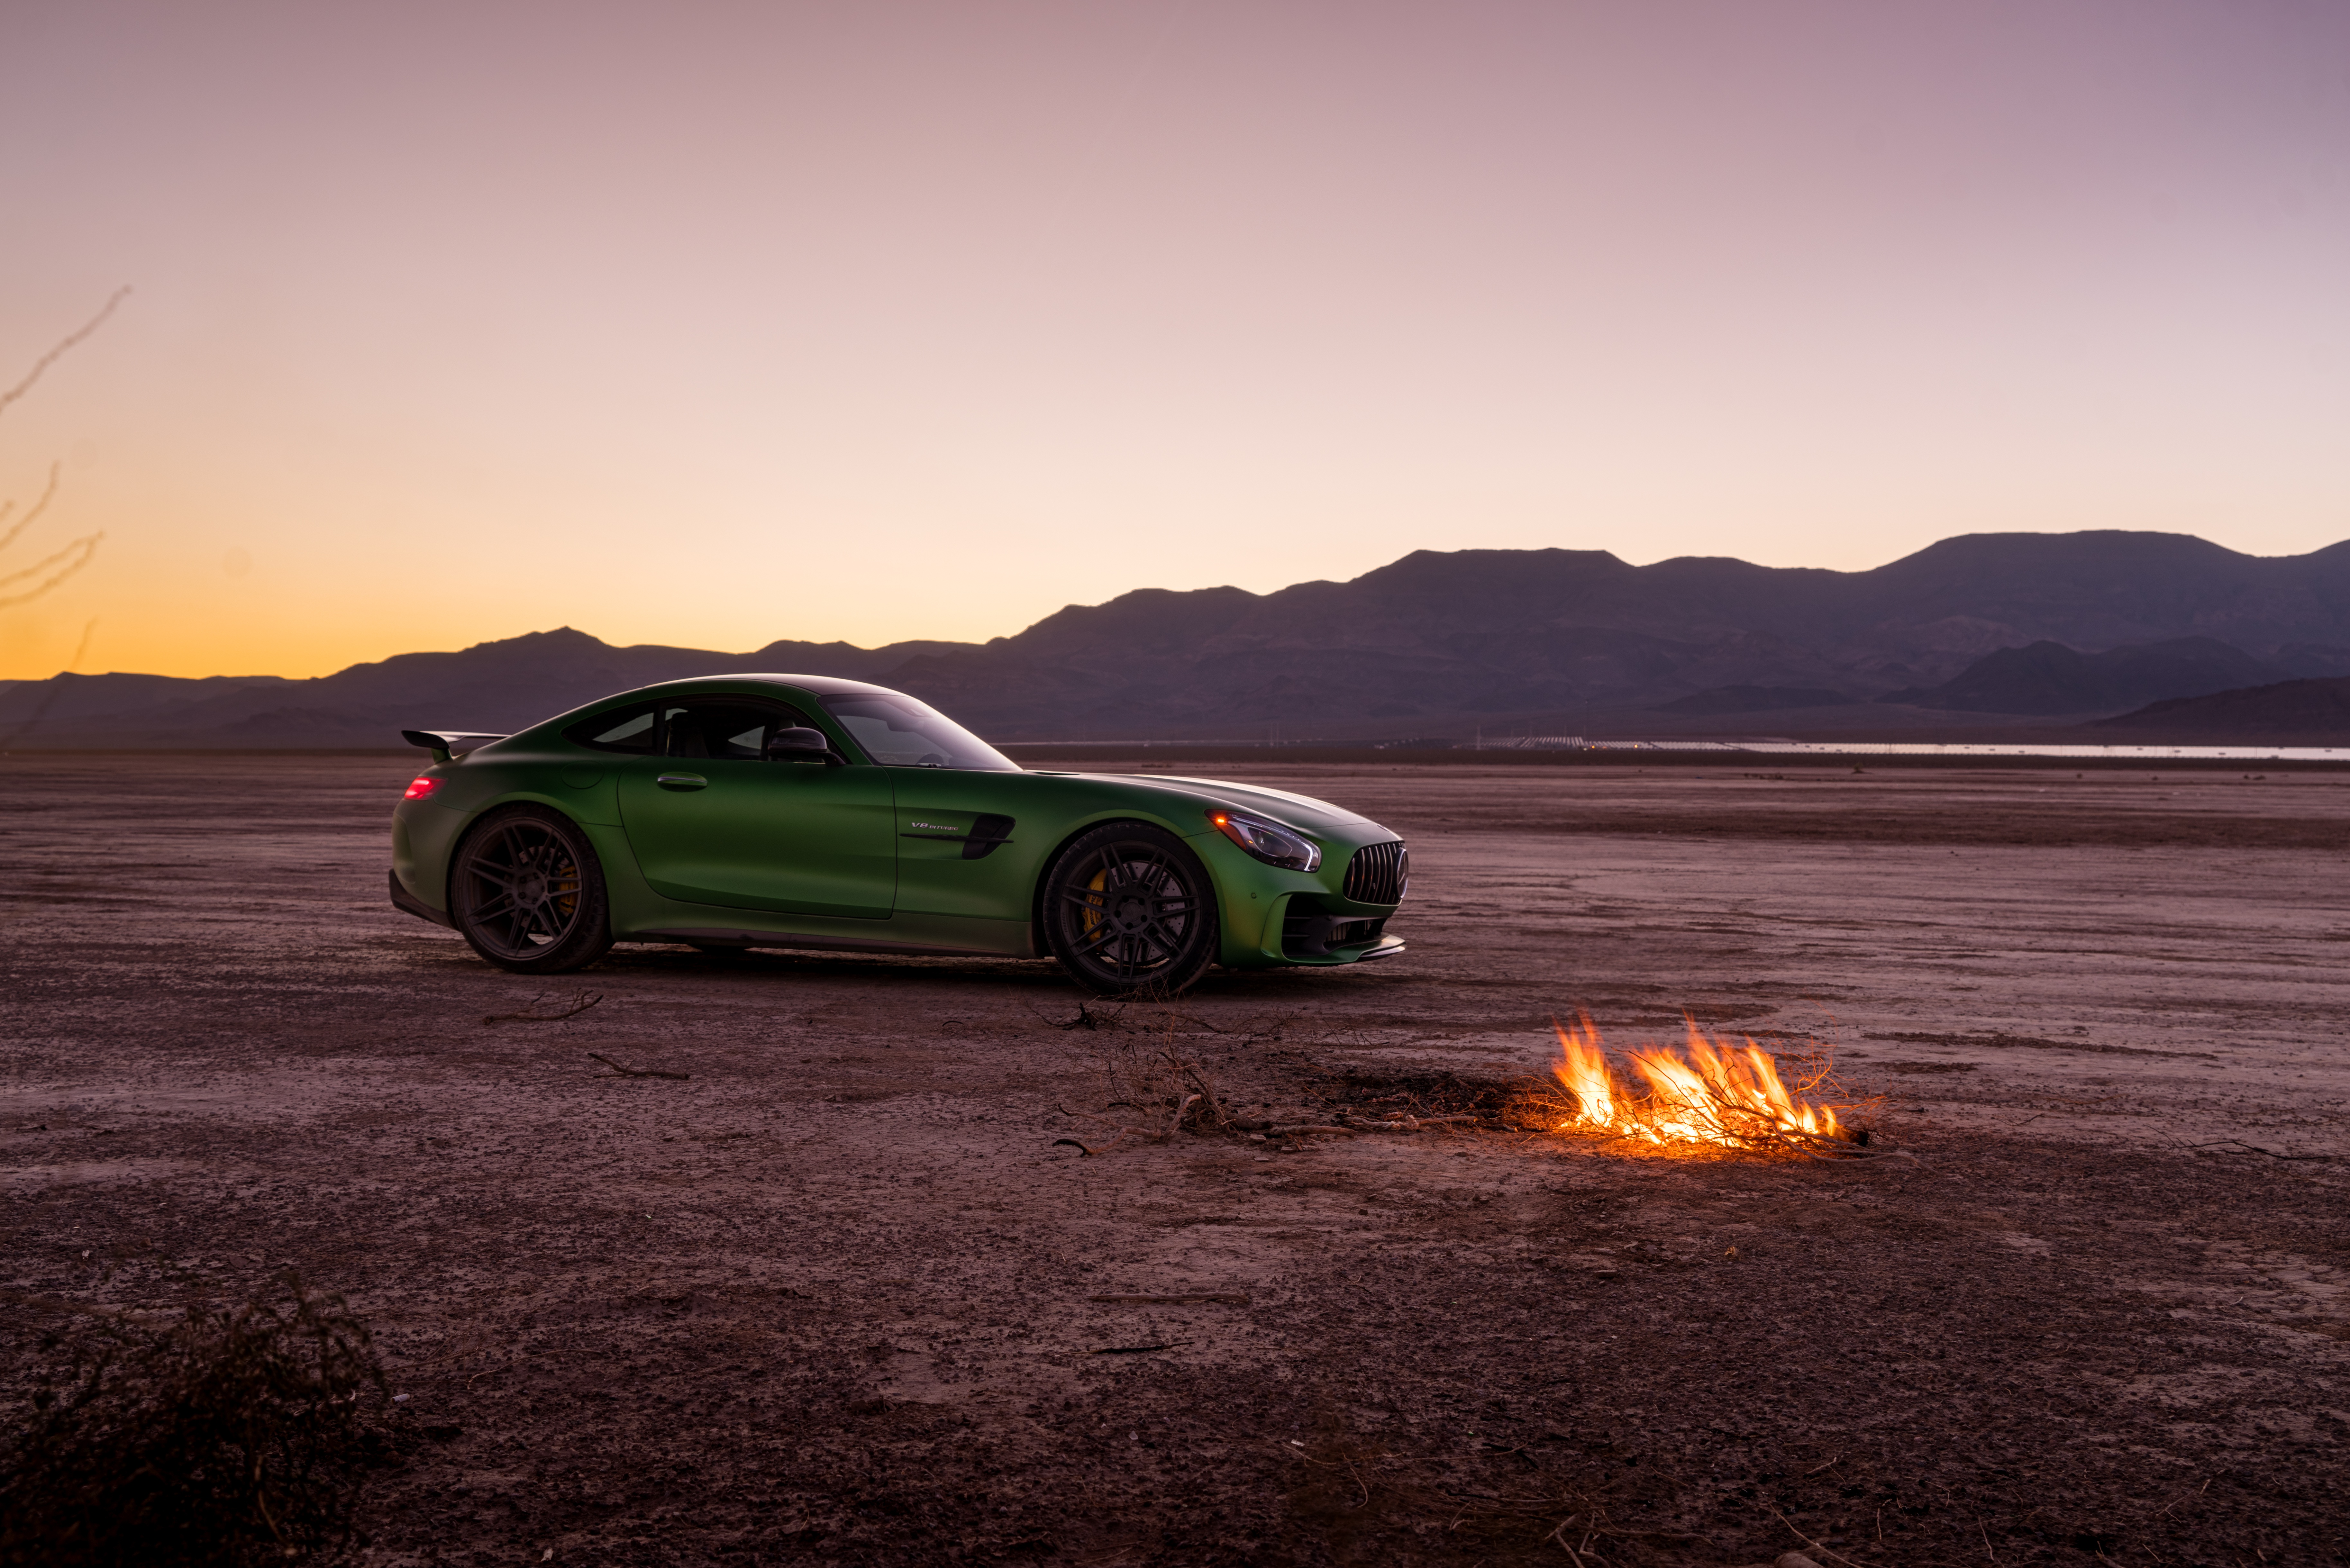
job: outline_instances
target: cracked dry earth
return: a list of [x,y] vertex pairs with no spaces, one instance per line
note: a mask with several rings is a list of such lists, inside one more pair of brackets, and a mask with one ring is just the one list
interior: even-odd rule
[[[146,757],[19,753],[0,760],[5,1396],[12,1403],[56,1301],[150,1309],[249,1297],[289,1263],[371,1321],[394,1387],[392,1459],[366,1480],[364,1563],[1746,1563],[1799,1547],[1825,1563],[2341,1563],[2350,1473],[2350,1205],[2345,1205],[2350,778],[2273,775],[1344,765],[1217,768],[1348,803],[1413,839],[1408,955],[1376,969],[1215,976],[1177,1007],[1088,1010],[1047,965],[626,950],[557,986],[505,976],[382,901],[387,811],[412,767],[400,756]],[[1821,1041],[1894,1157],[1827,1164],[1670,1160],[1491,1127],[1276,1144],[1190,1131],[1090,1156],[1168,1052],[1198,1064],[1240,1116],[1328,1119],[1334,1106],[1472,1108],[1548,1062],[1550,1018],[1583,1008],[1615,1045],[1676,1033],[1682,1012],[1780,1049]]]

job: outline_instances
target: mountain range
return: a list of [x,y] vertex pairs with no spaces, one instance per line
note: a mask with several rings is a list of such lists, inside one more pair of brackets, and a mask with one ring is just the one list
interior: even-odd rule
[[2049,639],[1994,651],[1948,681],[1929,689],[1906,689],[1879,697],[1877,701],[1946,711],[2038,716],[2119,711],[2148,703],[2293,680],[2297,676],[2350,670],[2339,650],[2304,646],[2281,650],[2273,660],[2262,660],[2222,641],[2199,637],[2121,647],[2087,654]]
[[1765,712],[1780,726],[1948,725],[1951,713],[2069,722],[2233,687],[2350,674],[2350,541],[2293,557],[2251,557],[2188,535],[2111,531],[1954,537],[1876,569],[1849,573],[1689,556],[1636,567],[1604,551],[1419,551],[1343,582],[1315,581],[1261,595],[1232,587],[1134,591],[1102,605],[1067,607],[1014,635],[978,644],[910,640],[877,649],[785,640],[743,654],[659,646],[614,647],[567,627],[445,652],[407,654],[309,680],[70,674],[0,688],[0,745],[377,745],[402,726],[508,731],[609,692],[661,680],[732,670],[794,671],[873,680],[915,692],[994,739],[1439,736],[1511,725],[1726,725]]
[[2303,680],[2158,701],[2130,713],[2097,722],[2095,729],[2116,731],[2109,739],[2125,743],[2150,738],[2172,742],[2185,736],[2213,742],[2243,742],[2271,744],[2282,736],[2350,743],[2350,678]]

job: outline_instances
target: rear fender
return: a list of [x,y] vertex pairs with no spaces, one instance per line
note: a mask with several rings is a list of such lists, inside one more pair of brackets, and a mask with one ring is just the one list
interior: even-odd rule
[[[619,826],[582,821],[564,801],[538,793],[516,793],[465,815],[429,805],[446,824],[420,814],[413,819],[395,819],[395,871],[415,897],[432,909],[450,911],[449,880],[456,854],[485,818],[500,809],[519,805],[539,805],[555,812],[588,840],[602,867],[614,932],[623,929],[622,898],[636,888],[650,898],[650,889],[643,885],[624,832]],[[409,859],[401,860],[402,837],[407,839]]]

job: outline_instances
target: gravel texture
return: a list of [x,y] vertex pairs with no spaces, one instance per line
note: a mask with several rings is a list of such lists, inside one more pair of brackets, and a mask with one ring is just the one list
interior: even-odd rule
[[[1406,956],[1359,971],[1216,974],[1175,1006],[1087,1007],[1050,965],[628,950],[556,983],[510,977],[383,901],[388,810],[413,766],[404,756],[17,754],[0,759],[0,1367],[12,1404],[65,1303],[146,1311],[249,1297],[288,1264],[371,1323],[391,1382],[390,1453],[363,1492],[364,1563],[1747,1563],[1801,1548],[1824,1563],[2339,1563],[2350,1551],[2350,780],[2330,774],[1259,765],[1222,770],[1348,804],[1413,840]],[[1825,1164],[1669,1158],[1497,1125],[1291,1142],[1201,1127],[1094,1153],[1117,1121],[1163,1126],[1170,1063],[1187,1063],[1239,1120],[1493,1108],[1548,1065],[1551,1021],[1584,1009],[1616,1046],[1675,1036],[1684,1015],[1786,1053],[1824,1046],[1886,1157]]]

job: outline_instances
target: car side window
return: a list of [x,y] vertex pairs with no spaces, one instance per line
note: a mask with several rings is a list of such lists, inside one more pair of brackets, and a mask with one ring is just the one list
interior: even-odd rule
[[574,743],[595,750],[623,754],[650,755],[654,753],[656,736],[656,711],[652,704],[648,704],[603,714],[569,728],[565,733]]
[[777,730],[806,726],[806,720],[795,711],[782,703],[738,699],[684,700],[660,709],[664,754],[673,758],[764,760],[768,741]]

